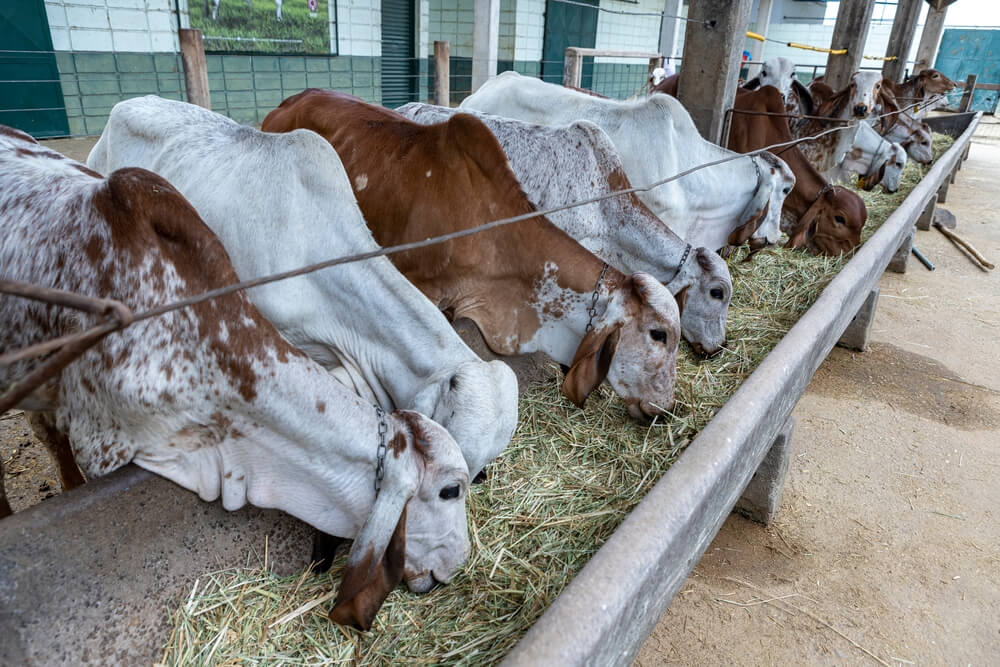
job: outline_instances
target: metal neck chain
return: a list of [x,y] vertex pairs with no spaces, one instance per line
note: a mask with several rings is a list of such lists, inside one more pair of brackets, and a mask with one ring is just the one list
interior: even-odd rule
[[597,304],[601,286],[604,280],[609,267],[609,265],[605,262],[599,277],[596,283],[591,299],[591,303],[587,311],[589,316],[588,322],[585,329],[585,334],[594,329],[593,322],[597,315]]
[[375,493],[377,498],[380,491],[385,471],[384,467],[387,450],[387,446],[386,437],[388,428],[384,410],[376,404],[375,409],[379,420],[378,431],[378,440],[376,470],[374,484]]
[[683,267],[689,256],[692,249],[692,244],[688,243],[674,274],[665,284],[668,284],[678,277]]

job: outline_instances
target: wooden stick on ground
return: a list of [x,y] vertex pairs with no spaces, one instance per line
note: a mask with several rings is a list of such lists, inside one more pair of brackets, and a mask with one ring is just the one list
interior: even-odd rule
[[996,266],[988,261],[980,254],[976,248],[951,231],[945,228],[940,224],[935,222],[933,226],[956,245],[965,250],[986,270],[993,270]]

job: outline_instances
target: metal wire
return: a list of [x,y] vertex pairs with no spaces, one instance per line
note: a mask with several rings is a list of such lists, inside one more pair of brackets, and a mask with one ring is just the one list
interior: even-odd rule
[[706,25],[714,25],[715,21],[698,19],[693,19],[683,16],[666,14],[665,12],[639,12],[623,10],[614,10],[598,6],[572,0],[550,0],[553,2],[583,7],[613,14],[623,15],[646,16],[655,16],[665,18],[671,18],[693,23],[700,23]]

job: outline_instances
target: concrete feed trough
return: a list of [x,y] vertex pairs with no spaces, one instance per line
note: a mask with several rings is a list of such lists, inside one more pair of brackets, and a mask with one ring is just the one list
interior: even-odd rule
[[[860,249],[796,325],[787,334],[505,659],[508,664],[620,663],[632,659],[733,508],[768,521],[779,501],[792,426],[789,416],[818,366],[839,338],[855,348],[864,346],[866,318],[875,308],[878,278],[887,266],[904,269],[916,223],[927,220],[961,164],[981,114],[959,114],[929,120],[934,130],[958,137],[898,209]],[[131,464],[114,473],[0,522],[0,664],[105,663],[155,663],[169,631],[164,614],[190,593],[196,579],[207,572],[245,562],[248,550],[261,547],[268,534],[270,559],[281,572],[303,569],[310,555],[311,529],[282,513],[248,508],[231,513]]]

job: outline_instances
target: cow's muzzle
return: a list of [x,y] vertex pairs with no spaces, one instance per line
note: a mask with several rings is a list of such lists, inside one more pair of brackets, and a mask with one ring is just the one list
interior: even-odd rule
[[853,115],[857,118],[865,118],[868,114],[868,106],[864,104],[860,104],[853,107]]

